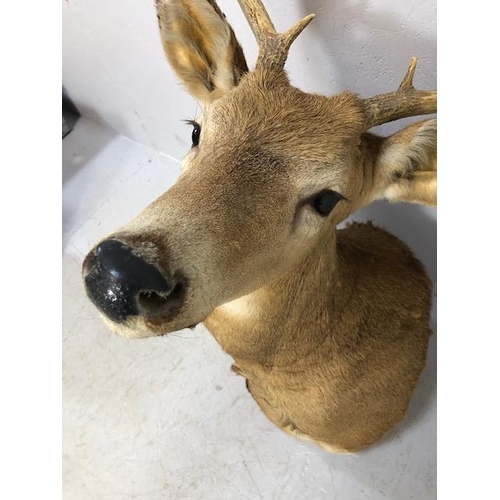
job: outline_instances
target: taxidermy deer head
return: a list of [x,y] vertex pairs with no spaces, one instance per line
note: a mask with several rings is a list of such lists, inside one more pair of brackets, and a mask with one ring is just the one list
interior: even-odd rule
[[[154,337],[203,322],[236,362],[235,369],[247,378],[250,391],[271,421],[296,436],[311,439],[330,451],[353,451],[375,441],[401,418],[424,362],[427,343],[430,285],[422,267],[403,243],[373,226],[357,225],[339,232],[335,227],[360,207],[378,199],[436,205],[436,120],[419,121],[384,139],[368,132],[371,127],[407,117],[436,112],[436,91],[415,90],[412,82],[417,62],[413,58],[398,90],[366,99],[349,92],[327,97],[303,92],[291,85],[284,69],[290,45],[315,16],[309,15],[283,33],[278,33],[260,0],[238,0],[260,47],[255,69],[249,71],[242,50],[229,24],[214,0],[156,0],[161,40],[169,63],[187,89],[202,105],[202,113],[192,124],[192,147],[182,162],[182,172],[176,184],[129,223],[100,242],[87,256],[82,269],[87,293],[113,332],[132,338]],[[388,384],[392,394],[383,393]]]

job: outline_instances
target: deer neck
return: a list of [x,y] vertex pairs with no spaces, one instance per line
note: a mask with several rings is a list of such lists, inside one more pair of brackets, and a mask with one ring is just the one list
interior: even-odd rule
[[272,367],[291,364],[304,357],[313,349],[318,349],[325,340],[325,329],[331,325],[335,309],[336,296],[349,280],[342,279],[345,274],[341,261],[337,257],[336,230],[330,230],[322,240],[294,271],[279,280],[245,296],[220,306],[203,322],[224,350],[234,358],[238,364],[246,362]]

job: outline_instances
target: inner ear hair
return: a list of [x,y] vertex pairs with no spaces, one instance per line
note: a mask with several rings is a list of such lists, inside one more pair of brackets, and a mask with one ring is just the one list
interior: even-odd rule
[[398,202],[402,201],[434,206],[437,204],[437,119],[431,119],[414,123],[384,140],[376,164],[375,173],[379,189],[377,198],[385,198],[392,202]]
[[221,94],[236,85],[244,73],[248,71],[243,52],[230,26],[214,0],[156,0],[159,27],[164,51],[170,64],[189,92],[199,101],[211,101],[216,93]]

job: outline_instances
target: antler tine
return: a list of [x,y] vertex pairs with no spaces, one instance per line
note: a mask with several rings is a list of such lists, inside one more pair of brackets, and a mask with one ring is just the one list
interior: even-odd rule
[[283,34],[282,36],[284,40],[287,51],[288,51],[292,43],[305,28],[314,18],[316,14],[310,14],[301,20],[296,23]]
[[399,89],[408,88],[413,88],[413,79],[416,69],[417,64],[417,60],[416,57],[412,57],[410,64],[404,77],[399,87],[398,86]]
[[259,56],[257,61],[257,65],[276,65],[282,68],[286,61],[291,44],[315,16],[311,14],[295,24],[288,30],[284,33],[277,32],[270,17],[261,0],[238,0],[241,8],[257,40],[259,47]]
[[272,33],[276,35],[276,31],[268,13],[261,0],[238,0],[240,6],[258,42],[267,35]]
[[437,91],[423,91],[415,89],[413,85],[413,77],[415,73],[417,60],[414,56],[411,60],[409,67],[400,85],[396,91],[390,93],[382,94],[363,100],[366,122],[366,129],[379,125],[407,117],[430,114],[437,111]]

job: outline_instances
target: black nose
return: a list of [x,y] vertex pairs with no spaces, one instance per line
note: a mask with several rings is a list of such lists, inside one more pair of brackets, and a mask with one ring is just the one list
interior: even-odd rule
[[[131,316],[142,314],[151,315],[160,314],[171,307],[172,303],[177,302],[182,285],[178,283],[169,283],[155,266],[134,254],[132,248],[117,240],[110,239],[104,241],[88,254],[83,264],[83,273],[87,294],[98,309],[113,321],[120,322]],[[169,301],[169,296],[175,291],[172,297]]]

